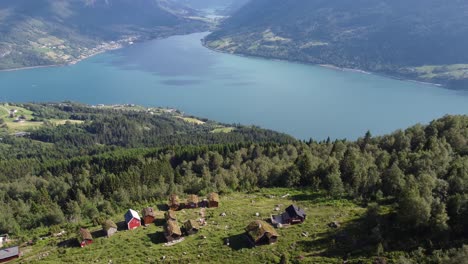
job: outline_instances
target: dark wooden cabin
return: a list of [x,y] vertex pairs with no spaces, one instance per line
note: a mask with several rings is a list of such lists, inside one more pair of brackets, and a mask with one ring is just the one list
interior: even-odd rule
[[197,195],[192,195],[194,194],[190,195],[189,195],[187,199],[187,203],[185,207],[191,209],[193,208],[197,208],[198,207],[199,199]]
[[179,197],[175,194],[173,194],[169,196],[168,206],[170,210],[176,211],[179,210],[180,206],[180,202]]
[[306,219],[306,214],[304,210],[295,205],[290,205],[292,206],[287,207],[285,211],[282,216],[284,225],[285,224],[298,224],[303,223]]
[[193,220],[189,220],[185,222],[184,225],[185,230],[188,235],[192,235],[198,233],[199,229],[200,231],[200,226],[197,221]]
[[210,208],[214,208],[219,207],[219,195],[216,193],[210,193],[208,196],[208,207]]
[[142,213],[143,217],[143,221],[145,226],[147,226],[151,224],[155,221],[155,217],[156,217],[154,209],[152,207],[148,207],[144,209],[143,209]]

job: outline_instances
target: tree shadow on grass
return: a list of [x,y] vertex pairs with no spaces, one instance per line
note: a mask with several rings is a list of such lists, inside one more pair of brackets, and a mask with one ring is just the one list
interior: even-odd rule
[[164,226],[166,224],[166,220],[164,219],[155,219],[153,223],[157,226],[160,227]]
[[237,251],[245,248],[249,249],[254,247],[254,246],[249,239],[245,233],[241,233],[241,234],[234,235],[223,239],[223,243],[226,244],[226,241],[229,241],[229,247]]
[[312,251],[321,253],[312,255],[319,256],[341,258],[345,259],[349,257],[368,257],[375,254],[376,245],[378,242],[373,239],[369,230],[362,219],[359,219],[354,221],[348,222],[336,229],[331,228],[326,232],[320,233],[316,235],[316,239],[301,241],[298,242],[298,246],[302,248],[303,251],[308,252]]
[[56,245],[60,248],[78,247],[80,247],[80,245],[79,241],[75,238],[70,238],[72,239],[68,239],[60,242]]
[[314,201],[325,197],[325,195],[324,194],[315,192],[316,193],[308,193],[293,195],[289,198],[294,201]]
[[125,221],[121,221],[121,222],[116,223],[117,227],[117,230],[120,231],[124,231],[128,229],[127,225]]
[[105,237],[106,237],[106,232],[105,234],[104,230],[98,230],[91,233],[91,234],[94,240],[95,239]]
[[156,206],[159,211],[167,211],[169,210],[169,206],[166,204],[159,204]]
[[162,244],[167,242],[163,232],[157,232],[155,233],[149,234],[147,235],[150,239],[152,243],[157,244]]

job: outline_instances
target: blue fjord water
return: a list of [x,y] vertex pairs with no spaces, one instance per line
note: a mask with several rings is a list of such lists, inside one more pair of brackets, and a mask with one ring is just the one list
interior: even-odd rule
[[329,137],[355,139],[369,130],[374,134],[383,134],[418,123],[426,123],[447,114],[468,114],[468,94],[423,84],[397,80],[376,75],[327,69],[322,67],[279,61],[243,57],[215,52],[203,47],[200,41],[207,33],[197,33],[141,43],[126,48],[101,54],[71,66],[43,68],[6,72],[0,72],[0,101],[31,102],[61,101],[68,100],[92,104],[134,103],[149,106],[163,106],[174,107],[191,114],[227,123],[253,124],[287,133],[301,139],[313,138],[319,140]]

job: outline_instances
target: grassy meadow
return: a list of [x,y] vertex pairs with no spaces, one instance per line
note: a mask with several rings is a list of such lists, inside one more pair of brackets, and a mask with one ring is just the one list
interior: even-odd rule
[[[136,206],[132,209],[140,211],[147,205],[158,208],[157,219],[154,224],[131,231],[120,228],[119,232],[110,238],[103,237],[100,231],[100,226],[88,226],[95,239],[93,244],[84,248],[80,248],[72,231],[62,238],[44,237],[34,245],[23,248],[24,256],[15,263],[169,263],[279,263],[283,254],[292,263],[342,263],[344,251],[354,250],[356,256],[350,255],[350,263],[372,263],[373,258],[367,255],[373,249],[359,248],[350,249],[344,242],[341,246],[339,239],[347,240],[363,231],[356,224],[365,213],[365,209],[347,200],[335,200],[327,198],[318,193],[288,189],[264,189],[255,193],[235,193],[221,196],[220,208],[206,208],[207,223],[198,234],[187,237],[181,242],[172,246],[166,246],[163,233],[164,217],[164,201]],[[292,202],[304,208],[307,214],[307,221],[303,224],[278,229],[280,237],[276,244],[251,248],[244,234],[244,229],[252,220],[269,218],[271,214],[281,213]],[[187,220],[200,218],[200,208],[195,209],[186,209],[176,212],[180,227]],[[341,227],[334,229],[327,225],[334,221],[341,223]],[[122,222],[124,212],[112,218],[116,222]],[[229,246],[223,245],[227,237],[230,242]],[[282,209],[278,212],[274,210],[277,206]],[[220,215],[226,213],[225,217]],[[256,217],[257,212],[260,216]]]

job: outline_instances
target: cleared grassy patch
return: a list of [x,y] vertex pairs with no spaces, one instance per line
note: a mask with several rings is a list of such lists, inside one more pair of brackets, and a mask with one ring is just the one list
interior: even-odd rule
[[236,129],[233,127],[220,127],[222,128],[217,128],[212,130],[211,133],[230,133],[234,131]]
[[[342,263],[342,259],[337,252],[329,252],[333,240],[331,235],[352,225],[355,220],[363,216],[365,209],[347,200],[335,200],[327,198],[318,193],[286,189],[265,189],[259,192],[250,194],[238,193],[221,196],[220,208],[206,209],[207,224],[197,235],[189,236],[182,242],[170,247],[164,246],[163,225],[163,212],[158,212],[156,223],[146,228],[141,228],[131,231],[121,231],[110,238],[99,237],[95,239],[93,244],[85,248],[79,248],[71,234],[66,238],[47,238],[35,245],[26,249],[24,257],[16,262],[25,261],[32,263],[158,263],[164,258],[168,263],[245,263],[278,263],[283,253],[292,261],[301,258],[306,263]],[[278,244],[270,245],[251,248],[244,234],[244,229],[252,220],[261,219],[268,219],[270,215],[279,213],[293,202],[304,208],[308,216],[305,224],[278,229],[280,236]],[[177,211],[178,221],[180,225],[186,220],[200,218],[200,209]],[[333,221],[338,221],[344,225],[339,229],[331,229],[327,224]],[[123,212],[113,218],[117,222],[123,221]],[[100,230],[98,226],[89,228],[93,231]],[[230,240],[230,246],[224,245],[226,239]],[[133,208],[140,211],[145,205]],[[280,212],[274,210],[277,206],[281,208]],[[154,208],[158,204],[151,204]],[[165,204],[162,200],[159,204]],[[220,215],[226,213],[225,217]],[[256,217],[257,212],[260,216]]]
[[195,118],[187,117],[177,116],[177,118],[184,120],[186,122],[198,125],[202,125],[206,123],[200,120]]

